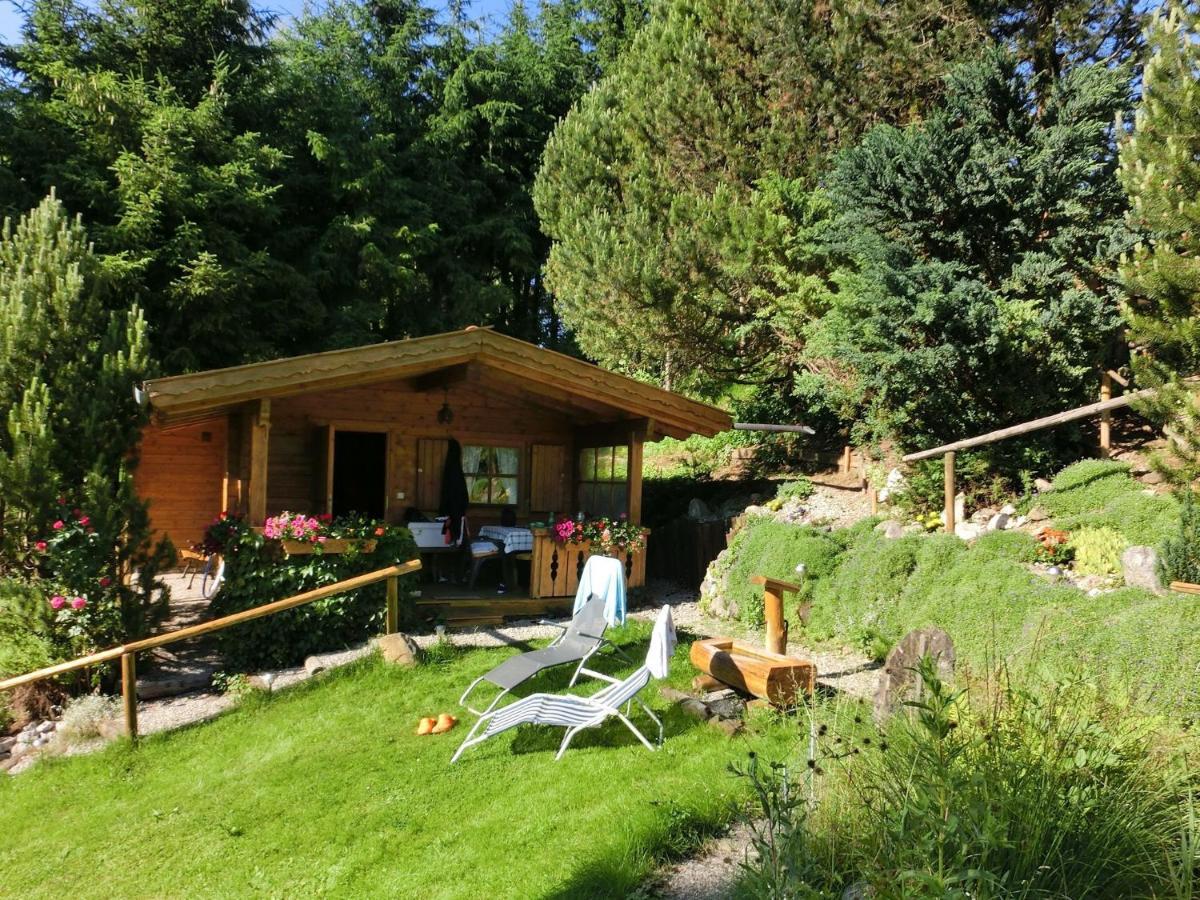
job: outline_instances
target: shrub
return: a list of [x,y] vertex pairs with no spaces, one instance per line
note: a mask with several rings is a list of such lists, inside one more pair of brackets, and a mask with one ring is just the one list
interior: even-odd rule
[[1182,490],[1180,522],[1177,532],[1164,542],[1161,565],[1164,581],[1180,581],[1192,583],[1200,583],[1200,509],[1197,505],[1194,491],[1189,488]]
[[58,736],[69,745],[101,737],[103,724],[117,716],[120,708],[118,701],[114,698],[98,694],[86,694],[74,698],[67,702],[57,729]]
[[[236,517],[222,517],[209,533],[220,532],[221,550],[225,560],[225,580],[211,607],[215,615],[230,614],[414,558],[418,554],[409,529],[358,518],[321,523],[319,537],[376,541],[375,549],[369,553],[356,546],[344,553],[323,553],[319,542],[312,553],[285,557],[278,543],[266,539]],[[343,595],[337,595],[223,631],[217,639],[226,664],[233,671],[261,668],[276,668],[298,664],[309,654],[363,642],[373,633],[381,630],[385,613],[385,583],[380,583]],[[408,593],[407,579],[401,579],[402,604]]]
[[0,578],[0,677],[14,676],[53,664],[62,658],[56,653],[53,638],[53,615],[45,593],[36,583],[15,578]]
[[1107,576],[1121,572],[1121,555],[1128,544],[1122,535],[1113,529],[1105,527],[1095,528],[1085,527],[1075,532],[1069,540],[1074,552],[1074,568],[1077,574]]
[[1123,535],[1128,543],[1160,546],[1177,531],[1179,508],[1177,501],[1170,496],[1148,494],[1129,474],[1129,467],[1121,462],[1098,460],[1084,460],[1065,468],[1053,479],[1054,490],[1037,496],[1036,504],[1041,506],[1054,518],[1056,527],[1073,532],[1083,527],[1109,527]]
[[813,483],[807,477],[802,477],[782,483],[776,492],[775,499],[785,502],[792,500],[802,501],[811,497],[815,490]]
[[[1170,873],[1195,864],[1179,834],[1187,828],[1186,802],[1197,783],[1187,766],[1156,751],[1151,737],[1154,724],[1125,707],[1101,705],[1094,690],[1077,681],[1068,686],[1038,682],[1018,688],[1002,672],[986,686],[955,694],[937,678],[936,669],[927,658],[920,665],[927,690],[907,715],[895,715],[882,737],[818,733],[817,749],[802,777],[781,766],[753,764],[748,772],[759,800],[757,858],[747,864],[746,886],[761,896],[836,896],[851,882],[869,886],[880,896],[1080,897],[1089,896],[1160,896],[1172,893]],[[812,772],[826,779],[816,807],[801,780]],[[836,807],[836,814],[813,815],[823,807]]]

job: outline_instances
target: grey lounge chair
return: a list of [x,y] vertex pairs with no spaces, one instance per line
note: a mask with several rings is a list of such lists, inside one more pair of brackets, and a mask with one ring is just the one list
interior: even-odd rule
[[561,759],[574,736],[581,730],[601,725],[610,717],[617,717],[651,752],[657,748],[631,721],[632,706],[635,702],[658,727],[658,747],[663,743],[663,723],[638,696],[653,678],[666,678],[676,640],[675,632],[669,606],[664,606],[660,611],[644,664],[622,680],[595,673],[609,685],[589,697],[564,694],[535,693],[481,716],[451,759],[452,764],[469,748],[505,731],[523,724],[537,724],[564,727],[566,731],[555,759]]
[[[603,637],[606,626],[603,597],[592,594],[566,627],[544,622],[562,629],[562,634],[546,648],[513,656],[471,683],[458,702],[476,715],[482,716],[490,712],[507,693],[542,670],[570,663],[579,663],[569,683],[573,686],[581,673],[604,677],[584,667],[588,660],[603,646],[607,644],[628,661],[628,657]],[[502,689],[485,710],[481,711],[467,705],[467,697],[484,680]]]

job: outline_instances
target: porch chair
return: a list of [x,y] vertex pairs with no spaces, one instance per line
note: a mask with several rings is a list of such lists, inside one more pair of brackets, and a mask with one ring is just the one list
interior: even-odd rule
[[635,701],[659,728],[658,747],[663,743],[663,724],[637,696],[653,678],[665,678],[669,672],[669,663],[677,640],[669,606],[663,606],[657,618],[645,663],[624,679],[620,680],[596,673],[588,673],[611,683],[606,687],[588,697],[567,694],[535,693],[482,716],[452,757],[451,764],[455,762],[465,750],[493,736],[523,724],[538,724],[565,727],[566,732],[555,759],[561,759],[574,736],[582,729],[598,726],[614,715],[651,751],[657,749],[629,719],[632,705]]
[[[580,608],[566,627],[542,620],[541,624],[550,625],[561,629],[562,633],[546,648],[513,656],[472,682],[461,697],[459,703],[473,713],[480,716],[488,714],[504,696],[517,686],[545,669],[569,663],[579,663],[568,685],[573,687],[581,673],[597,677],[606,677],[585,668],[585,664],[602,646],[607,645],[628,661],[632,662],[619,648],[603,637],[606,626],[604,615],[604,598],[593,594]],[[502,689],[482,712],[467,704],[467,697],[484,680]]]

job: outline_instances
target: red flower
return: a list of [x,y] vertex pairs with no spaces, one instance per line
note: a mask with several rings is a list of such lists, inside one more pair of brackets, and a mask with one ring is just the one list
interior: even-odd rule
[[40,540],[36,542],[35,546],[38,552],[45,552],[48,546],[47,541]]
[[57,531],[61,530],[65,527],[65,523],[61,520],[56,520],[53,524],[53,529]]
[[79,519],[79,523],[84,526],[88,526],[90,523],[90,518],[87,516],[81,516]]
[[111,585],[112,581],[108,576],[100,577],[99,583],[102,588],[106,588]]
[[322,522],[326,523],[331,522],[333,518],[332,514],[326,513],[318,516],[317,518]]
[[385,528],[381,526],[375,528],[374,533],[377,537],[382,537],[385,533]]

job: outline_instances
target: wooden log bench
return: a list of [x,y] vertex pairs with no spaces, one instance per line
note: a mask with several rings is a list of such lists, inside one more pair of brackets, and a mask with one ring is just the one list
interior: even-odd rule
[[799,696],[812,693],[815,686],[816,666],[811,662],[761,649],[730,638],[717,637],[696,641],[691,645],[690,660],[694,666],[721,682],[742,691],[767,700],[776,706],[784,708],[795,706]]

